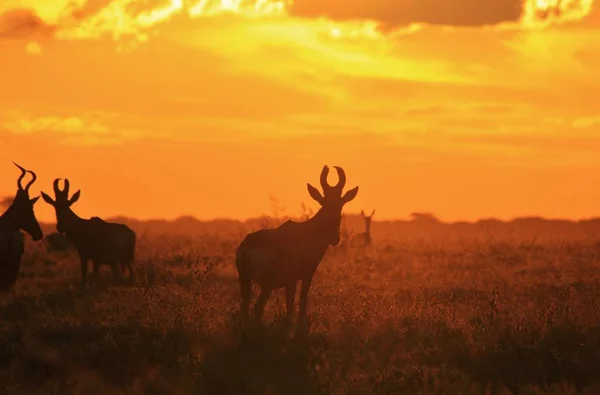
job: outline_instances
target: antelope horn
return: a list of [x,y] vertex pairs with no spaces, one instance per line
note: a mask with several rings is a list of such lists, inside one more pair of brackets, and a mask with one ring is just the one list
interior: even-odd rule
[[329,172],[329,168],[325,165],[322,170],[320,177],[320,183],[323,190],[323,193],[331,187],[328,185],[327,178]]
[[60,182],[61,178],[56,178],[53,183],[53,185],[54,191],[56,196],[60,195],[62,191],[60,190],[59,185],[59,180]]
[[374,209],[372,212],[371,217],[374,215],[376,210]]
[[21,166],[17,164],[13,161],[13,164],[18,167],[21,171],[22,172],[20,176],[17,181],[17,185],[19,190],[23,190],[22,184],[21,183],[27,172],[28,171]]
[[31,186],[37,179],[37,175],[33,171],[29,170],[26,171],[32,175],[32,179],[29,182],[25,187],[25,191],[28,191]]
[[53,185],[55,194],[58,196],[59,195],[68,195],[69,187],[69,181],[68,179],[64,179],[64,186],[63,190],[60,190],[59,185],[59,181],[63,179],[60,178],[56,178],[58,179],[55,179]]
[[338,175],[338,182],[334,188],[338,189],[341,191],[342,191],[346,183],[346,177],[345,172],[342,168],[338,166],[334,166],[334,167],[337,171]]

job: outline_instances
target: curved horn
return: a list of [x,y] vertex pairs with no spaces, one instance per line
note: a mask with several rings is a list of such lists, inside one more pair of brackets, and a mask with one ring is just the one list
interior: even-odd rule
[[68,179],[64,179],[64,186],[63,190],[60,190],[59,185],[59,181],[63,179],[60,178],[58,178],[54,180],[53,184],[54,190],[56,195],[63,194],[68,194],[70,184]]
[[325,165],[322,170],[320,177],[320,183],[323,190],[324,193],[330,187],[327,181],[327,177],[329,172],[329,169],[327,165]]
[[27,172],[28,171],[21,166],[17,164],[13,161],[13,164],[18,167],[21,171],[22,172],[20,176],[17,181],[17,185],[19,190],[23,190],[22,184],[21,183]]
[[60,182],[61,178],[56,178],[53,183],[53,187],[54,189],[55,195],[59,195],[61,192],[61,191],[59,187],[59,180]]
[[29,182],[25,187],[25,191],[28,191],[32,184],[37,180],[37,176],[36,173],[30,170],[28,170],[26,171],[32,175],[32,179]]
[[334,167],[337,171],[338,175],[338,182],[334,188],[341,190],[339,191],[343,190],[344,187],[346,183],[346,177],[345,172],[342,168],[338,166],[334,166]]

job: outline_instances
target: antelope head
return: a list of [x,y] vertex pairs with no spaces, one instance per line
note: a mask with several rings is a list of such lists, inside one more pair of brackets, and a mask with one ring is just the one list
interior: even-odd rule
[[72,212],[70,208],[80,197],[80,190],[76,191],[69,199],[69,190],[70,184],[68,179],[64,179],[64,188],[61,190],[59,186],[60,177],[54,180],[53,185],[55,199],[53,199],[48,195],[42,191],[41,194],[45,202],[54,207],[55,210],[57,223],[56,228],[59,233],[66,233],[65,223]]
[[[39,196],[30,199],[29,194],[29,189],[34,182],[36,181],[37,177],[33,171],[27,170],[14,162],[13,163],[22,171],[17,181],[17,192],[11,206],[8,208],[6,213],[18,229],[22,230],[30,234],[33,240],[37,241],[43,239],[43,232],[35,216],[33,207],[39,198]],[[22,186],[22,180],[28,172],[32,175],[32,179],[27,183],[25,187]]]
[[361,214],[363,218],[365,224],[366,232],[370,234],[370,230],[372,218],[374,216],[375,212],[375,210],[372,211],[371,215],[367,216],[366,214],[365,216],[364,210],[361,210]]
[[340,241],[340,232],[341,214],[343,206],[354,199],[357,195],[358,191],[358,186],[348,191],[343,195],[341,194],[346,183],[346,176],[344,170],[340,167],[334,166],[338,174],[338,183],[334,186],[329,185],[327,179],[329,168],[324,165],[320,177],[320,182],[323,192],[323,194],[309,183],[307,185],[309,195],[322,206],[321,213],[323,217],[324,225],[323,231],[328,244],[334,246],[338,245]]

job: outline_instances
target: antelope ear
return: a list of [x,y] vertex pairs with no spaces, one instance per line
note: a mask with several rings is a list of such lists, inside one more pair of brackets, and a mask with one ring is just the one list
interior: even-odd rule
[[55,201],[48,195],[42,191],[41,194],[41,195],[45,202],[53,206],[55,205]]
[[38,195],[37,197],[30,199],[31,204],[33,205],[38,201],[39,197]]
[[345,204],[353,200],[357,195],[359,187],[358,186],[346,192],[342,198],[343,203]]
[[69,200],[69,206],[70,206],[79,200],[80,196],[80,190],[76,191]]
[[307,188],[310,196],[316,201],[320,204],[323,205],[324,198],[318,190],[309,183],[307,183]]

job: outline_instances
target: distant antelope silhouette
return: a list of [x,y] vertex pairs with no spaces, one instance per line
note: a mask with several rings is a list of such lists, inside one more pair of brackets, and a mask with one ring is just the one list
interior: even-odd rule
[[[9,289],[15,284],[18,275],[23,254],[25,250],[24,237],[20,230],[29,233],[34,241],[40,241],[43,237],[43,233],[39,223],[35,215],[33,208],[39,197],[29,198],[29,190],[32,184],[36,181],[37,177],[33,171],[28,170],[13,162],[22,172],[17,181],[17,191],[12,203],[0,217],[0,289],[5,290]],[[33,177],[25,187],[22,186],[22,180],[28,172]]]
[[360,233],[356,234],[352,239],[353,244],[364,245],[366,246],[372,243],[371,231],[371,227],[372,219],[375,213],[375,210],[373,210],[370,216],[365,215],[364,210],[361,210],[361,215],[363,219],[365,226],[365,231]]
[[107,265],[111,267],[114,278],[119,277],[119,263],[122,274],[128,268],[130,280],[133,281],[134,277],[132,263],[135,258],[136,236],[135,232],[123,224],[107,222],[98,217],[93,217],[89,219],[82,219],[70,208],[80,197],[80,189],[69,198],[69,190],[70,184],[68,179],[64,179],[64,190],[59,190],[59,179],[55,179],[53,184],[55,196],[55,200],[42,191],[41,194],[45,202],[54,207],[57,221],[57,232],[66,234],[69,239],[78,252],[80,258],[82,283],[87,283],[88,259],[93,261],[94,275],[98,276],[100,265]]
[[308,194],[322,206],[314,216],[303,222],[288,220],[277,228],[271,229],[264,229],[248,234],[236,250],[236,267],[238,272],[242,299],[241,304],[241,313],[247,318],[251,295],[251,282],[259,285],[261,290],[254,307],[254,316],[257,321],[261,319],[265,305],[273,290],[284,287],[286,295],[287,318],[292,319],[297,281],[302,281],[299,306],[299,313],[297,330],[303,328],[306,323],[308,296],[313,277],[329,245],[336,246],[340,240],[340,228],[342,207],[357,196],[358,186],[341,195],[346,182],[346,175],[341,167],[335,166],[339,180],[337,186],[330,186],[327,181],[329,169],[324,165],[320,177],[320,183],[323,190],[323,195],[311,184],[307,184]]

